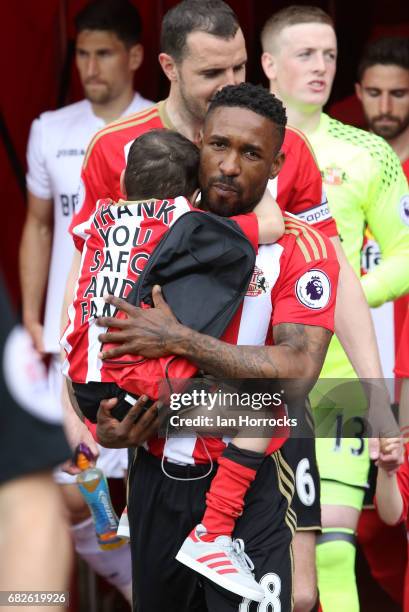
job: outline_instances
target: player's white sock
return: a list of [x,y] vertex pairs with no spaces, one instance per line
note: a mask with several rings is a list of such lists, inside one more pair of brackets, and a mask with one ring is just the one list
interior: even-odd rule
[[76,551],[90,566],[95,572],[117,588],[131,604],[132,586],[132,573],[130,547],[128,542],[118,548],[111,550],[101,550],[98,543],[92,518],[71,527],[73,537]]

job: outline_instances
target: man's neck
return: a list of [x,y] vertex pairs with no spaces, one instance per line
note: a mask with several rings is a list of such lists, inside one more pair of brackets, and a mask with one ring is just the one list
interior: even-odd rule
[[321,107],[310,112],[307,112],[298,108],[292,107],[289,105],[286,106],[285,103],[288,123],[291,126],[295,127],[303,132],[308,135],[308,134],[314,132],[318,127],[320,122],[322,111]]
[[287,119],[289,125],[295,127],[303,132],[307,134],[316,130],[319,125],[322,112],[322,107],[302,107],[288,101],[281,95],[279,91],[276,91],[274,87],[270,87],[270,91],[276,96],[283,101],[283,103],[286,109]]
[[403,132],[393,139],[388,140],[388,142],[398,156],[402,163],[409,159],[409,125]]
[[105,123],[109,123],[118,119],[130,105],[135,95],[134,89],[130,87],[120,95],[120,96],[109,102],[104,104],[99,104],[91,103],[92,109],[95,115],[101,118]]
[[185,107],[176,88],[171,85],[169,96],[166,100],[166,112],[173,126],[177,131],[196,144],[199,142],[199,138],[200,132],[203,126],[203,122],[194,118]]

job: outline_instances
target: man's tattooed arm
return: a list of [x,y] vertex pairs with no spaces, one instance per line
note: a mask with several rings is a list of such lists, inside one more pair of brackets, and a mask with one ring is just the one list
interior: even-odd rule
[[238,346],[229,344],[182,327],[177,338],[170,338],[167,343],[168,351],[184,357],[193,362],[205,371],[218,377],[231,378],[301,378],[312,381],[312,387],[320,372],[332,334],[329,330],[320,327],[297,324],[279,324],[273,328],[275,346]]
[[106,300],[127,314],[127,318],[107,317],[100,318],[97,323],[102,326],[116,328],[115,332],[102,333],[99,338],[102,343],[114,343],[115,346],[103,351],[102,358],[120,357],[128,353],[153,358],[174,354],[184,357],[206,372],[220,378],[299,379],[307,391],[315,382],[320,372],[332,334],[329,330],[322,327],[291,323],[282,323],[273,328],[274,346],[236,346],[197,332],[178,323],[174,316],[160,294],[154,291],[155,309],[139,309],[118,298],[111,296]]

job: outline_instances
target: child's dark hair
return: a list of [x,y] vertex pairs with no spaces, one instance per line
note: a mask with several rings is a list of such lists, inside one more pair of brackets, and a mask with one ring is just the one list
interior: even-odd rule
[[190,197],[198,187],[199,148],[178,132],[164,129],[154,129],[138,137],[133,143],[130,149],[125,174],[125,187],[128,200],[139,200],[149,198],[163,199],[181,196]]

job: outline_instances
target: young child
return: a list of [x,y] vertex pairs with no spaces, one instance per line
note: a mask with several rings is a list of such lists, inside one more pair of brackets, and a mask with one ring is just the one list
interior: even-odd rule
[[[95,318],[107,312],[103,296],[110,292],[125,298],[137,279],[151,253],[172,224],[182,215],[193,208],[188,200],[194,201],[198,186],[199,152],[195,145],[178,133],[166,130],[153,130],[137,138],[130,149],[126,169],[122,179],[122,191],[127,194],[128,201],[99,201],[96,211],[87,221],[74,229],[74,242],[82,254],[80,273],[73,302],[69,308],[69,322],[61,342],[67,354],[62,371],[74,384],[79,406],[93,407],[94,415],[101,399],[117,396],[121,390],[116,383],[121,379],[121,367],[113,368],[99,360],[100,345],[97,339],[102,330],[95,325]],[[214,541],[216,549],[223,548],[231,562],[232,569],[224,572],[200,567],[189,553],[189,537],[178,554],[179,560],[202,573],[222,586],[242,596],[261,601],[265,592],[250,573],[251,564],[245,562],[244,549],[238,551],[233,545],[231,538],[236,519],[243,511],[244,497],[262,462],[270,439],[236,439],[226,449],[219,461],[218,478],[214,479],[207,498],[207,508],[203,521],[195,530],[203,544],[209,546]],[[258,244],[271,244],[282,236],[284,228],[281,212],[274,200],[270,199],[255,207],[254,212],[231,218],[237,223],[256,249]],[[194,366],[186,362],[186,377],[193,376],[196,371]],[[222,490],[227,478],[230,482],[227,491]],[[142,386],[137,394],[146,394]]]
[[[409,522],[409,310],[408,310],[402,330],[400,343],[395,366],[395,374],[401,383],[399,407],[399,418],[404,447],[403,464],[399,466],[399,459],[395,459],[397,454],[399,458],[402,439],[394,438],[386,441],[381,450],[381,456],[378,462],[378,469],[376,493],[376,507],[381,519],[389,525],[395,525],[404,521],[408,530]],[[407,565],[404,586],[404,595],[403,612],[409,612],[409,569]]]
[[[405,449],[402,462],[402,438],[385,439],[381,442],[380,455],[377,463],[378,469],[376,487],[376,493],[375,502],[378,514],[385,523],[392,526],[405,521],[408,526],[409,514],[409,467],[408,444],[405,444]],[[404,594],[404,601],[403,612],[409,612],[409,573],[407,567],[406,572]]]

